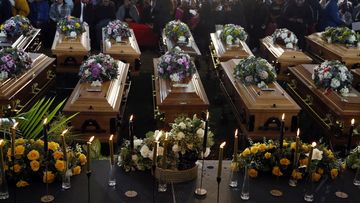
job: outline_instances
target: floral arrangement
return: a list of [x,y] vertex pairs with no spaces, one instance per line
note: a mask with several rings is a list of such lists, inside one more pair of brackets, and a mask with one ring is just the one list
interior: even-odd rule
[[226,24],[220,34],[220,39],[224,42],[229,45],[235,44],[239,44],[241,40],[242,41],[245,41],[247,38],[247,34],[244,29],[244,28],[238,25],[230,24]]
[[315,67],[312,76],[312,78],[317,86],[323,88],[324,88],[328,91],[331,90],[339,92],[343,95],[347,95],[349,92],[352,86],[351,87],[353,77],[351,73],[345,65],[338,61],[326,61]]
[[57,23],[57,27],[58,31],[64,34],[69,37],[75,38],[76,36],[81,34],[86,31],[85,30],[84,25],[81,21],[80,23],[80,19],[72,16],[67,16],[63,18]]
[[6,20],[4,24],[0,25],[0,30],[5,32],[8,36],[15,37],[22,35],[22,34],[27,35],[28,35],[33,28],[30,23],[29,19],[23,16],[17,15],[16,15],[7,20]]
[[108,39],[112,38],[113,39],[117,41],[121,41],[121,38],[126,37],[130,37],[131,35],[131,33],[128,24],[119,20],[113,20],[115,21],[110,21],[106,27],[104,28],[105,30],[105,38]]
[[[11,143],[6,141],[4,148],[7,157],[5,160],[5,169],[9,176],[13,176],[16,182],[16,187],[25,187],[29,185],[29,182],[35,179],[42,179],[44,183],[51,183],[58,179],[60,180],[62,175],[66,172],[66,163],[64,160],[64,154],[59,144],[51,141],[48,143],[49,155],[48,172],[45,173],[44,144],[44,141],[39,139],[38,140],[18,138],[15,142],[15,148],[14,150],[15,154],[14,165],[12,168],[11,157]],[[67,147],[68,169],[72,171],[72,175],[78,175],[81,171],[81,166],[85,165],[87,160],[85,155],[82,152],[81,146],[77,145],[75,149]],[[14,173],[10,172],[12,169]]]
[[260,88],[267,88],[267,84],[274,82],[276,79],[276,75],[275,68],[269,64],[266,60],[261,58],[257,58],[254,56],[249,56],[248,58],[242,59],[240,61],[235,68],[234,72],[235,78],[239,79],[242,82],[246,85],[256,85]]
[[348,168],[356,169],[360,168],[360,145],[359,145],[353,149],[347,157],[346,160],[346,164]]
[[338,43],[352,46],[356,46],[360,41],[360,34],[355,32],[355,31],[350,29],[346,27],[327,27],[323,33],[322,34],[322,38],[330,43]]
[[186,24],[178,20],[174,20],[167,23],[164,29],[165,36],[175,42],[179,42],[183,43],[186,42],[191,35],[189,28]]
[[[306,168],[309,163],[309,153],[312,145],[299,141],[298,154],[298,160],[294,168],[294,153],[296,146],[296,142],[292,141],[284,141],[282,152],[281,151],[278,143],[271,140],[266,140],[262,143],[254,143],[250,140],[251,145],[238,155],[239,167],[242,168],[246,166],[248,167],[249,176],[253,178],[257,177],[261,173],[271,173],[276,176],[283,176],[288,175],[297,180],[303,179],[305,176]],[[342,167],[341,160],[336,158],[331,150],[324,145],[322,144],[316,146],[313,150],[309,172],[311,175],[312,180],[316,182],[320,180],[322,176],[327,175],[333,179],[337,177]]]
[[0,50],[0,81],[4,80],[10,77],[15,77],[21,74],[31,67],[32,61],[32,60],[29,55],[29,54],[21,50],[19,50],[15,48],[5,48]]
[[112,80],[117,78],[118,74],[118,65],[116,61],[109,55],[104,54],[100,53],[100,54],[91,56],[85,61],[83,63],[80,67],[79,75],[80,77],[80,81],[83,82],[96,82],[96,81],[100,82]]
[[174,82],[178,82],[182,81],[187,78],[191,77],[196,71],[195,65],[188,54],[187,54],[178,47],[174,47],[173,49],[167,52],[162,56],[160,58],[157,68],[159,74],[161,78],[169,79]]
[[[166,167],[170,169],[184,170],[194,167],[195,163],[202,155],[202,148],[205,125],[203,121],[195,116],[193,118],[181,117],[176,118],[174,123],[172,124],[166,144],[164,144],[165,137],[161,135],[159,142],[157,162],[161,163],[165,152],[164,146],[166,146]],[[127,140],[120,151],[119,163],[122,168],[127,171],[142,170],[146,170],[151,168],[153,156],[153,149],[155,138],[160,133],[166,134],[158,130],[154,132],[147,132],[145,139],[134,138],[134,153],[131,155],[129,148],[130,143]],[[204,156],[207,157],[210,153],[210,148],[214,143],[213,139],[214,135],[211,131],[208,131],[207,147]]]
[[285,45],[285,47],[289,49],[295,49],[293,48],[297,47],[298,39],[294,33],[289,30],[285,28],[280,28],[282,29],[276,29],[272,35],[273,41],[275,43],[282,44],[280,45]]

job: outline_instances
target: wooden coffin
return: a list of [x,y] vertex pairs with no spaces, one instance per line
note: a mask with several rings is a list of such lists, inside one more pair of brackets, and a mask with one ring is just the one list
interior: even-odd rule
[[110,81],[104,82],[101,87],[101,91],[91,91],[90,83],[78,83],[66,103],[63,111],[67,116],[79,112],[75,119],[73,119],[71,123],[75,131],[81,133],[80,139],[87,140],[91,136],[95,136],[102,142],[108,141],[109,135],[113,133],[115,137],[114,139],[116,143],[117,139],[117,123],[121,118],[125,108],[127,95],[130,88],[130,84],[128,80],[128,76],[129,64],[126,64],[119,61],[119,74],[117,79]]
[[286,80],[288,77],[288,67],[293,66],[300,64],[308,64],[312,63],[312,59],[307,55],[300,50],[288,49],[287,49],[283,46],[275,43],[274,45],[272,36],[268,36],[260,40],[260,49],[264,58],[265,58],[269,61],[272,61],[275,66],[278,75],[277,79],[280,80]]
[[55,77],[53,62],[56,60],[54,58],[50,58],[43,54],[29,53],[33,61],[31,68],[24,73],[20,76],[16,78],[9,78],[0,82],[0,106],[9,105],[14,108],[16,104],[18,108],[14,109],[19,111],[26,110],[32,104],[42,95],[43,95],[54,81]]
[[41,47],[41,41],[39,37],[40,35],[40,29],[36,29],[34,28],[28,36],[22,35],[17,38],[8,38],[5,36],[0,36],[0,49],[2,48],[9,47],[21,49],[27,52],[38,52]]
[[222,87],[232,105],[233,109],[239,123],[241,130],[249,137],[253,139],[259,140],[264,137],[269,138],[278,138],[279,136],[281,116],[284,112],[286,117],[285,124],[286,136],[294,136],[297,126],[297,118],[300,108],[296,103],[283,89],[277,82],[268,85],[269,89],[263,90],[254,85],[247,86],[234,77],[234,70],[240,59],[234,59],[226,62],[222,62],[221,66],[223,70],[220,76]]
[[247,45],[244,41],[240,41],[240,44],[236,45],[228,45],[224,44],[218,36],[217,33],[210,33],[211,41],[212,44],[211,49],[213,57],[218,58],[220,62],[222,62],[227,61],[231,59],[235,59],[240,58],[238,59],[246,58],[251,55],[253,55],[251,51]]
[[116,43],[115,40],[111,40],[105,39],[104,31],[104,27],[102,30],[102,49],[104,54],[108,54],[112,56],[114,58],[118,60],[120,60],[126,63],[130,63],[130,66],[133,70],[135,67],[135,60],[140,58],[141,52],[139,48],[138,44],[133,31],[134,30],[130,29],[131,33],[131,37],[126,38],[120,43]]
[[337,60],[341,61],[345,63],[347,67],[351,68],[351,67],[360,63],[360,47],[348,47],[344,45],[340,44],[332,44],[322,39],[321,34],[322,33],[314,33],[314,34],[307,36],[306,35],[307,46],[307,50],[314,56],[322,61],[327,60]]
[[179,44],[175,43],[170,39],[165,36],[164,32],[163,32],[162,36],[164,47],[165,45],[166,49],[165,51],[171,50],[174,46],[178,46],[186,53],[193,57],[197,56],[201,56],[201,53],[192,35],[193,34],[191,34],[187,44]]
[[353,69],[351,70],[353,75],[353,87],[357,89],[359,92],[360,90],[360,70],[359,68],[357,69]]
[[209,102],[198,73],[195,73],[192,78],[186,86],[187,87],[174,87],[169,80],[162,79],[158,75],[157,69],[157,65],[159,62],[159,58],[153,59],[154,67],[154,79],[155,103],[155,108],[158,108],[159,111],[165,114],[165,123],[172,123],[177,116],[184,114],[188,116],[193,116],[193,114],[202,115],[201,113],[206,111],[209,106]]
[[85,32],[81,35],[74,39],[69,38],[62,34],[57,31],[56,32],[52,46],[51,50],[53,55],[55,55],[57,59],[57,67],[56,72],[70,72],[75,73],[79,72],[79,67],[83,61],[88,55],[90,51],[89,27],[85,24]]
[[[360,121],[360,94],[356,89],[352,89],[349,96],[345,97],[336,92],[332,92],[329,94],[324,94],[325,90],[322,88],[317,88],[313,81],[311,76],[316,65],[312,64],[304,64],[289,68],[290,74],[290,82],[287,88],[289,92],[302,108],[308,112],[325,130],[326,134],[330,135],[333,137],[339,137],[348,134],[351,121],[354,117],[356,121]],[[359,122],[355,123],[359,125]]]

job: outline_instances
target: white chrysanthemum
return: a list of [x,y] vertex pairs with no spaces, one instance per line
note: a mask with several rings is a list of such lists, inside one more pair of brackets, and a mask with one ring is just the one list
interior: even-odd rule
[[149,146],[143,145],[140,150],[140,152],[142,156],[142,157],[147,158],[149,157],[149,153],[150,151],[148,147]]
[[186,37],[184,36],[180,36],[179,38],[178,36],[178,41],[181,42],[185,42],[186,41]]
[[135,139],[134,142],[134,148],[136,148],[142,144],[143,140],[139,139]]
[[175,154],[176,153],[180,152],[181,149],[180,148],[178,144],[174,144],[176,145],[173,145],[172,150]]
[[262,80],[266,80],[268,77],[269,76],[267,71],[261,71],[259,74],[259,75]]
[[199,128],[196,132],[196,133],[199,138],[203,138],[204,136],[204,130],[201,128]]
[[226,43],[229,45],[233,44],[233,37],[230,35],[229,34],[226,38]]
[[280,36],[281,36],[282,39],[286,39],[288,35],[288,33],[284,32],[282,32]]
[[170,75],[170,80],[174,82],[179,82],[180,80],[180,78],[178,74],[176,73]]
[[292,43],[287,43],[286,46],[286,48],[291,49],[295,48],[294,47]]
[[135,154],[133,155],[132,156],[132,160],[135,162],[139,161],[138,160],[138,156]]
[[344,94],[348,94],[349,93],[349,89],[346,87],[345,87],[341,89],[340,92],[340,93],[344,95]]
[[180,122],[179,125],[181,129],[186,129],[186,124],[184,122]]
[[334,78],[332,78],[330,86],[335,89],[339,87],[341,83],[340,82],[338,79]]
[[250,75],[245,77],[245,81],[249,83],[253,82],[253,76]]
[[347,80],[347,76],[345,72],[342,72],[339,74],[340,78],[341,81],[346,81]]
[[151,160],[153,160],[153,150],[150,151],[150,149],[148,153],[148,158]]
[[356,39],[355,35],[351,35],[348,39],[348,40],[350,43],[354,43],[356,40]]
[[322,157],[323,151],[319,150],[316,148],[314,149],[313,150],[312,158],[310,159],[315,160],[322,160],[323,155]]

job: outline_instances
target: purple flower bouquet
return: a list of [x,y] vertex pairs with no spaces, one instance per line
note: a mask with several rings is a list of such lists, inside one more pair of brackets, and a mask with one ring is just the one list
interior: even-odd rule
[[105,30],[104,34],[106,39],[113,39],[117,41],[118,38],[130,37],[131,35],[131,33],[128,24],[119,20],[113,20],[115,21],[110,21],[106,27],[104,28]]
[[30,23],[29,19],[25,17],[18,15],[16,15],[7,20],[6,20],[4,24],[0,25],[0,30],[5,32],[7,35],[8,36],[13,37],[17,37],[23,34],[26,35],[30,33],[30,32],[33,28]]
[[19,50],[15,48],[6,48],[0,50],[0,81],[4,80],[10,77],[15,77],[22,74],[23,73],[28,69],[30,68],[32,63],[32,59],[30,58],[29,54],[21,50]]

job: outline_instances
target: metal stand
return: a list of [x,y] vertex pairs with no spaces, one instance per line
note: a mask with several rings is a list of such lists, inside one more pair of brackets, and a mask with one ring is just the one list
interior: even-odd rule
[[219,193],[220,187],[221,177],[217,177],[217,185],[218,183],[217,190],[217,203],[219,203]]
[[45,174],[46,190],[46,195],[42,196],[41,198],[41,202],[47,203],[48,202],[52,202],[55,198],[54,196],[49,194],[48,187],[48,153],[46,150],[45,155]]
[[153,200],[153,203],[155,203],[155,197],[156,183],[156,179],[155,175],[156,165],[154,165],[152,166],[153,176],[153,196],[152,194],[153,198],[152,196]]
[[203,196],[207,194],[207,190],[202,187],[203,179],[204,162],[204,157],[203,155],[202,162],[201,176],[200,183],[200,187],[195,189],[195,192],[194,192],[196,195]]
[[90,192],[91,187],[89,186],[91,186],[90,181],[91,174],[92,172],[91,171],[87,171],[86,175],[87,173],[88,187],[88,203],[92,202],[91,201],[91,197]]
[[12,169],[13,178],[13,182],[15,183],[11,184],[13,188],[14,203],[18,202],[17,201],[17,191],[16,182],[14,178],[15,176],[14,166],[15,164],[15,157],[13,153],[11,156],[11,162],[13,170]]

